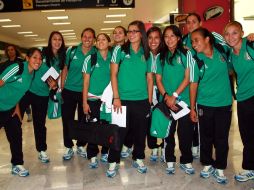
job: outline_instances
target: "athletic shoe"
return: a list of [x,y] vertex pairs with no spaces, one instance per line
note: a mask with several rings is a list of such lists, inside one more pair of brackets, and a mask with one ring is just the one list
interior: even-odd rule
[[175,162],[167,162],[166,174],[167,173],[169,175],[175,174]]
[[89,164],[89,168],[92,169],[98,168],[98,162],[97,157],[93,157],[92,156],[91,161]]
[[133,162],[133,167],[137,168],[137,170],[139,173],[143,173],[142,174],[147,172],[147,167],[144,165],[143,160],[139,159],[137,159],[137,160]]
[[191,163],[186,163],[188,164],[180,164],[180,168],[187,174],[191,175],[195,173],[195,169],[193,168]]
[[152,148],[152,152],[150,157],[150,161],[156,162],[158,159],[158,148],[154,148],[153,150]]
[[63,160],[69,160],[73,157],[74,153],[73,149],[71,148],[66,148],[65,152],[63,156]]
[[115,177],[118,169],[118,163],[117,165],[115,161],[114,163],[109,163],[109,167],[107,171],[106,170],[106,175],[107,177],[111,178]]
[[226,177],[223,172],[223,170],[219,169],[215,169],[215,170],[213,174],[213,175],[218,183],[222,184],[226,184],[228,181]]
[[200,173],[200,177],[205,178],[209,178],[212,173],[214,172],[214,168],[210,165],[206,166],[204,168]]
[[42,163],[48,163],[50,161],[49,157],[45,151],[40,151],[38,157],[39,161],[40,159]]
[[101,154],[101,156],[100,161],[104,163],[106,163],[108,160],[108,154]]
[[10,172],[14,175],[19,175],[21,177],[25,177],[29,175],[29,171],[25,169],[23,165],[16,165],[14,166],[13,164],[12,168],[12,172]]
[[77,146],[77,151],[76,152],[79,156],[83,158],[87,158],[87,153],[84,147],[83,146],[79,146],[78,148]]
[[121,158],[125,158],[129,157],[132,152],[132,149],[127,147],[123,145],[123,147],[121,153]]
[[243,170],[243,171],[236,175],[235,176],[235,180],[239,181],[240,182],[245,182],[249,180],[254,179],[254,170]]

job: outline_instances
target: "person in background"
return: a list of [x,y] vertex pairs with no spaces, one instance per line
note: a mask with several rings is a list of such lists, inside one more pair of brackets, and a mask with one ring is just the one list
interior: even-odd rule
[[[93,119],[96,118],[97,122],[102,121],[100,122],[107,123],[105,120],[101,120],[100,116],[100,112],[101,102],[100,98],[104,90],[110,82],[110,69],[111,53],[109,49],[110,39],[108,35],[104,33],[99,33],[96,38],[96,46],[98,50],[96,54],[94,55],[90,55],[85,59],[82,71],[84,79],[83,98],[83,106],[84,114],[89,115],[89,117]],[[97,168],[98,166],[97,154],[99,153],[98,145],[94,144],[88,143],[87,150],[87,158],[92,160],[89,164],[89,168]],[[108,147],[102,147],[101,152],[101,162],[107,162],[108,156]],[[92,65],[92,56],[96,56],[97,57],[95,65]]]
[[[227,164],[228,151],[229,147],[228,143],[229,131],[231,123],[232,109],[232,97],[229,78],[229,74],[227,57],[220,51],[211,32],[204,28],[198,28],[191,33],[191,37],[193,49],[195,49],[197,53],[196,61],[197,63],[194,72],[195,79],[190,86],[190,116],[193,122],[199,121],[200,127],[200,160],[204,167],[200,174],[201,178],[209,178],[212,173],[217,182],[223,184],[227,183],[227,178],[224,174]],[[213,146],[215,150],[215,159],[213,159]]]
[[23,117],[24,111],[28,105],[31,105],[33,114],[33,119],[34,133],[36,149],[38,152],[38,159],[43,163],[49,163],[50,159],[47,153],[47,141],[46,143],[47,135],[46,121],[48,106],[50,90],[57,90],[58,86],[58,81],[50,77],[45,82],[41,79],[44,74],[52,67],[59,73],[60,73],[63,67],[65,60],[65,45],[63,37],[60,32],[56,31],[52,31],[50,35],[48,41],[48,46],[42,50],[43,58],[43,62],[40,68],[35,73],[34,78],[32,82],[29,90],[21,100],[20,105],[22,117]]
[[244,32],[241,24],[236,21],[232,21],[225,26],[224,33],[224,37],[226,41],[232,49],[229,56],[232,69],[233,69],[236,74],[237,78],[237,91],[236,95],[237,105],[237,112],[239,129],[243,145],[243,156],[242,165],[243,171],[234,176],[237,181],[244,182],[254,178],[254,131],[252,126],[254,122],[254,82],[254,51],[253,42],[248,42],[247,38],[243,38]]
[[[18,46],[12,45],[14,44],[10,44],[6,46],[5,50],[5,54],[8,59],[7,61],[12,63],[16,63],[18,60],[18,62],[22,62],[24,61],[24,57],[23,59],[22,55],[17,47]],[[27,122],[31,122],[32,121],[32,117],[31,108],[29,105],[26,110],[27,118]]]
[[113,31],[113,46],[122,45],[125,43],[127,34],[127,30],[122,26],[117,26]]
[[[69,131],[68,127],[70,120],[74,120],[75,114],[76,109],[78,109],[78,119],[80,122],[83,117],[84,119],[83,104],[83,99],[82,95],[83,87],[83,78],[82,69],[85,59],[90,55],[96,52],[96,48],[94,47],[95,35],[95,31],[91,28],[85,28],[81,34],[81,43],[76,46],[68,48],[67,52],[65,65],[61,77],[61,85],[63,102],[62,107],[62,112],[63,134],[64,146],[66,147],[65,151],[63,155],[63,160],[69,160],[73,157],[74,153],[73,148],[74,145],[72,140],[69,136]],[[77,141],[76,146],[77,144],[77,154],[84,158],[87,158],[87,153],[84,147],[87,142]]]
[[[132,132],[134,146],[132,155],[133,157],[133,166],[141,173],[146,173],[147,169],[143,161],[145,157],[145,140],[147,131],[150,112],[150,105],[152,102],[152,97],[153,79],[148,60],[149,58],[149,50],[144,22],[139,21],[134,21],[129,24],[127,36],[128,36],[128,41],[122,46],[116,46],[113,53],[111,63],[111,81],[113,92],[113,104],[115,113],[121,112],[122,106],[126,106],[127,113],[126,114],[126,128],[123,128],[120,133],[121,144],[124,143],[126,135],[130,129]],[[120,159],[120,155],[121,151],[110,149],[108,159],[109,167],[106,173],[107,177],[115,177]]]
[[[164,43],[164,47],[161,53],[161,64],[157,64],[156,77],[156,83],[160,92],[162,99],[166,104],[168,108],[174,111],[178,111],[176,105],[179,99],[183,101],[190,107],[189,96],[189,87],[190,81],[193,81],[193,74],[192,70],[194,69],[195,62],[192,56],[191,52],[184,48],[182,42],[182,35],[179,28],[174,25],[170,25],[165,28],[163,34]],[[166,173],[169,174],[175,174],[175,166],[176,158],[174,154],[175,146],[175,135],[176,127],[177,125],[177,130],[179,142],[179,148],[181,152],[180,163],[180,168],[186,173],[190,175],[196,173],[192,166],[193,156],[192,158],[191,145],[193,140],[194,126],[189,114],[188,114],[176,120],[172,120],[168,137],[165,138],[165,160],[167,164]]]
[[[21,122],[22,120],[19,106],[19,102],[29,88],[31,84],[34,74],[34,70],[38,70],[41,65],[42,61],[42,57],[40,49],[33,48],[28,51],[27,56],[27,61],[21,66],[24,68],[20,68],[18,63],[14,63],[6,68],[0,75],[0,128],[4,127],[6,135],[10,145],[11,154],[12,156],[11,160],[12,168],[11,170],[12,174],[17,175],[24,177],[29,175],[29,171],[23,166],[24,162],[23,160],[22,143],[22,133]],[[15,75],[20,71],[18,70],[23,70],[20,75]]]
[[[152,66],[151,70],[152,70],[154,77],[153,75],[154,80],[153,93],[153,106],[154,106],[158,103],[159,99],[159,92],[156,84],[155,77],[155,73],[159,64],[161,64],[160,59],[160,55],[162,48],[163,45],[162,40],[162,33],[160,28],[158,27],[151,27],[147,32],[148,44],[150,51],[150,58],[152,62],[151,66]],[[147,143],[148,147],[152,150],[150,158],[151,161],[157,161],[158,159],[158,153],[159,155],[158,148],[161,147],[162,149],[163,145],[163,141],[159,146],[157,143],[157,138],[151,136],[150,133],[150,126],[147,131]],[[161,155],[162,160],[164,160],[164,157],[165,156]]]

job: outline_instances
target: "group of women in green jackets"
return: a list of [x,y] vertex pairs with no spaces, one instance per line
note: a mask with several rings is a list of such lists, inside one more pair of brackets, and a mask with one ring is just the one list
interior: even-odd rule
[[[132,149],[133,166],[139,173],[146,173],[145,156],[146,136],[149,147],[152,151],[150,161],[157,161],[159,146],[164,150],[163,159],[166,163],[166,174],[173,175],[176,171],[175,142],[175,131],[177,130],[181,154],[180,159],[180,168],[187,174],[192,175],[196,172],[192,165],[193,157],[197,156],[199,150],[197,140],[200,135],[200,160],[204,167],[200,173],[201,178],[209,178],[212,174],[218,183],[227,183],[228,179],[223,173],[227,166],[228,148],[228,140],[231,121],[233,101],[229,75],[236,74],[237,91],[236,95],[238,120],[240,132],[244,147],[243,154],[243,171],[236,175],[235,179],[239,181],[246,181],[254,178],[253,139],[253,131],[251,127],[254,111],[254,87],[252,82],[254,75],[254,56],[253,43],[244,38],[241,23],[234,21],[225,26],[224,38],[218,34],[201,27],[201,20],[198,14],[190,13],[186,20],[186,25],[189,32],[184,38],[179,28],[174,25],[167,26],[162,32],[158,27],[153,27],[146,31],[143,21],[134,21],[129,24],[127,30],[121,26],[116,27],[113,34],[115,44],[111,47],[111,40],[107,34],[101,33],[96,36],[93,28],[87,28],[82,31],[81,38],[81,43],[74,47],[69,47],[66,53],[63,37],[60,32],[52,32],[49,38],[48,46],[41,51],[35,48],[28,55],[27,62],[24,62],[24,72],[19,76],[15,75],[19,68],[18,64],[10,65],[0,76],[0,123],[5,129],[12,153],[12,173],[27,177],[28,171],[23,166],[21,119],[28,105],[32,106],[35,140],[38,157],[44,164],[50,161],[47,151],[45,124],[50,91],[60,89],[63,100],[62,109],[63,139],[66,150],[63,155],[63,160],[69,160],[74,156],[73,141],[69,136],[69,121],[74,120],[76,109],[80,121],[89,117],[97,121],[102,119],[100,115],[102,101],[100,99],[105,88],[111,83],[113,96],[111,100],[113,105],[112,111],[121,112],[122,106],[126,106],[126,127],[120,131],[121,145],[125,144]],[[157,139],[149,135],[151,108],[155,86],[158,90],[159,97],[156,101],[163,101],[170,110],[177,111],[177,101],[182,100],[190,107],[190,113],[172,122],[169,134],[163,141],[162,145],[157,145]],[[100,161],[109,163],[106,173],[107,177],[114,177],[118,172],[121,155],[121,151],[102,147]],[[87,148],[84,148],[87,142],[83,141],[77,141],[77,154],[90,160],[89,166],[92,170],[100,165],[97,156],[99,149],[97,145],[88,143]],[[50,67],[54,67],[61,75],[59,82],[49,77],[45,83],[40,78]],[[96,64],[91,62],[96,55]],[[125,147],[124,154],[129,149]],[[215,157],[212,156],[215,148]]]

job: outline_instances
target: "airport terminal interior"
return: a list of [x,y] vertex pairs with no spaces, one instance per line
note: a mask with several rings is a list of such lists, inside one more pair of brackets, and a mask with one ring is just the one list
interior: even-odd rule
[[[50,157],[50,163],[43,163],[38,159],[38,155],[35,146],[33,127],[33,122],[28,122],[26,113],[22,124],[23,140],[24,166],[29,169],[30,175],[27,177],[19,177],[11,174],[11,165],[10,161],[11,157],[10,148],[3,128],[0,129],[0,190],[254,190],[254,180],[242,183],[238,182],[234,179],[234,175],[242,170],[242,153],[243,147],[239,132],[237,117],[236,103],[234,100],[233,107],[233,113],[229,137],[229,147],[228,164],[227,168],[224,172],[228,179],[228,183],[224,185],[216,182],[214,178],[204,179],[200,177],[200,172],[203,167],[198,159],[194,159],[193,164],[195,171],[195,175],[187,175],[179,168],[179,159],[180,153],[177,140],[176,151],[177,163],[175,175],[169,175],[165,173],[166,163],[160,161],[154,162],[149,160],[151,152],[147,146],[145,151],[146,155],[145,162],[148,168],[147,173],[143,174],[139,173],[132,166],[132,161],[131,156],[121,159],[120,166],[118,173],[114,178],[108,178],[105,173],[108,167],[107,163],[99,162],[99,167],[95,169],[90,169],[88,160],[77,155],[75,151],[74,156],[71,160],[65,161],[61,158],[65,150],[63,143],[62,126],[62,119],[47,119],[46,123],[47,129],[47,143],[48,147],[47,152]],[[39,34],[37,41],[26,38],[23,39],[15,32],[10,31],[6,28],[1,28],[0,41],[8,43],[13,43],[21,47],[26,48],[30,45],[40,47],[47,44],[48,34],[52,31],[49,31],[45,34]],[[243,23],[246,34],[253,32],[253,20],[254,10],[252,5],[252,1],[244,0],[235,0],[235,18]],[[169,12],[177,12],[177,1],[173,0],[168,12],[168,14],[166,4],[172,0],[158,0],[161,4],[154,5],[156,11],[151,11],[149,17],[156,17],[156,21],[162,20],[165,24]],[[139,11],[131,10],[125,10],[130,13],[130,18],[126,19],[121,23],[116,23],[115,26],[123,24],[127,26],[130,21],[147,17],[147,13],[141,16],[142,6],[147,3],[148,8],[152,10],[154,0],[136,0],[136,9]],[[84,23],[82,26],[75,29],[75,36],[71,38],[66,38],[66,46],[80,43],[80,34],[83,28],[87,27]],[[33,31],[42,31],[46,31],[45,27],[41,26],[37,23]],[[93,19],[97,9],[93,9],[93,16],[86,18],[89,24]],[[4,19],[9,13],[0,13],[0,19]],[[33,14],[42,14],[45,18],[45,13],[36,10]],[[96,31],[100,32],[100,26],[96,26]],[[0,54],[3,55],[4,51],[0,49]],[[73,12],[78,19],[78,13]],[[66,29],[69,28],[65,26],[60,29]],[[163,11],[159,12],[160,5]],[[16,12],[14,17],[19,17]],[[68,12],[71,18],[72,12]],[[248,16],[249,20],[243,18]],[[23,13],[19,13],[21,17]],[[28,18],[26,14],[24,18]],[[10,32],[10,36],[6,35]],[[153,13],[158,15],[152,15]],[[27,43],[26,45],[21,45]]]

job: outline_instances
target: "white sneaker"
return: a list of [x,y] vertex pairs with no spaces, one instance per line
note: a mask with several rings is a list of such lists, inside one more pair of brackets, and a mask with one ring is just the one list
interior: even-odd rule
[[71,148],[66,148],[65,152],[63,156],[63,160],[69,160],[73,157],[74,153],[73,149]]
[[16,165],[14,166],[13,164],[12,169],[12,174],[15,175],[19,175],[21,177],[25,177],[29,175],[29,171],[25,169],[23,165]]
[[153,150],[152,148],[152,152],[150,157],[150,161],[152,161],[156,162],[158,158],[158,148],[154,148]]
[[49,157],[45,151],[40,151],[38,157],[39,161],[40,159],[42,163],[48,163],[50,161]]
[[82,157],[85,158],[87,158],[87,153],[84,147],[83,146],[79,146],[78,148],[77,146],[77,154]]
[[170,175],[175,174],[175,162],[167,162],[167,164],[166,173]]
[[133,167],[137,168],[137,170],[139,173],[143,173],[142,174],[147,172],[147,168],[144,164],[142,159],[137,159],[137,160],[133,162]]

